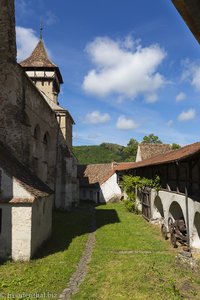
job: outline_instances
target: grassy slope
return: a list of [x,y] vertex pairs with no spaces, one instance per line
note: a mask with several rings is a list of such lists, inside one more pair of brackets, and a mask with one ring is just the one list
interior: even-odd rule
[[38,253],[38,257],[30,262],[21,263],[23,262],[10,262],[0,265],[0,293],[11,293],[16,294],[25,292],[28,293],[45,293],[50,292],[58,295],[66,286],[71,274],[75,271],[76,266],[82,254],[87,238],[88,232],[90,225],[90,218],[87,212],[83,211],[77,210],[70,213],[64,213],[58,212],[54,213],[53,226],[53,236],[46,244],[42,252]]
[[[80,289],[79,293],[72,298],[77,300],[86,299],[106,300],[115,299],[133,300],[158,299],[200,299],[200,273],[193,273],[188,269],[182,269],[175,264],[175,258],[177,251],[172,248],[168,241],[164,241],[160,236],[159,228],[147,223],[142,217],[128,213],[121,204],[111,204],[106,206],[99,206],[97,213],[97,224],[99,228],[96,234],[96,245],[90,265],[88,274]],[[120,253],[116,250],[135,250],[135,253]],[[151,250],[153,253],[140,253],[141,250],[146,251]]]
[[[98,146],[77,146],[73,147],[73,151],[76,156],[78,159],[80,164],[90,164],[105,163],[109,163],[112,161],[121,161],[123,160],[121,156],[117,153],[117,149],[113,151],[112,149],[104,148],[106,147],[100,145]],[[123,146],[118,146],[121,147]]]

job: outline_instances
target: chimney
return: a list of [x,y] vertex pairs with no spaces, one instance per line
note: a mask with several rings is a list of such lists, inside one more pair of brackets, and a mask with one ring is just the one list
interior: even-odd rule
[[15,63],[17,54],[16,47],[16,42],[15,21],[15,11],[14,0],[0,0],[0,63],[11,62],[11,63]]

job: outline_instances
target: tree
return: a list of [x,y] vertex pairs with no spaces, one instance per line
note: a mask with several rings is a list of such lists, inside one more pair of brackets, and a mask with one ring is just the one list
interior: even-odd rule
[[174,150],[181,148],[182,147],[178,144],[174,143],[172,143],[171,149]]
[[127,145],[128,146],[123,149],[123,159],[126,161],[135,161],[137,153],[138,143],[137,139],[131,138]]
[[159,140],[158,136],[157,136],[152,133],[147,136],[144,136],[143,139],[142,143],[159,144],[162,144],[162,142],[163,141]]

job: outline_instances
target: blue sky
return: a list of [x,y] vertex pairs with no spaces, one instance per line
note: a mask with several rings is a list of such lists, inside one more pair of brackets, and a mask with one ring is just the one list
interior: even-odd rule
[[26,58],[36,45],[39,35],[40,19],[42,18],[44,25],[43,38],[51,58],[60,68],[64,81],[59,99],[60,105],[68,109],[72,115],[76,123],[74,127],[74,145],[93,145],[108,142],[126,145],[131,137],[141,141],[144,135],[154,133],[165,143],[178,143],[183,145],[195,142],[200,140],[199,124],[200,120],[200,64],[199,45],[170,1],[152,0],[61,0],[57,1],[49,0],[16,0],[17,37],[18,45],[18,60]]

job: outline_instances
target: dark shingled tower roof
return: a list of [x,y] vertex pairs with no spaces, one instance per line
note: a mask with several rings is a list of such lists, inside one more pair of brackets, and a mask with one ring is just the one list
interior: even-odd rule
[[63,80],[59,69],[57,65],[52,62],[49,58],[42,39],[40,39],[36,47],[33,51],[31,55],[26,59],[24,61],[20,62],[20,64],[23,68],[27,70],[36,69],[54,69],[56,72],[59,79],[60,83],[63,83]]
[[19,64],[23,67],[53,67],[53,68],[57,67],[49,58],[45,48],[42,40],[39,40],[39,41],[36,47],[33,51],[31,55],[26,59]]

